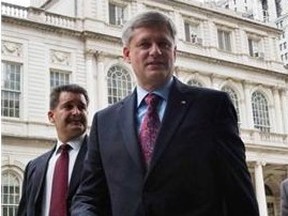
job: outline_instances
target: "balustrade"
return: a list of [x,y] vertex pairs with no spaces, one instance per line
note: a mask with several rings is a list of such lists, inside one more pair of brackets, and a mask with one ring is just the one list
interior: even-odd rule
[[241,137],[245,143],[261,145],[279,147],[287,147],[288,149],[288,139],[287,134],[278,133],[270,132],[262,132],[256,129],[250,129],[252,130],[246,129],[241,129]]
[[4,3],[1,3],[1,8],[2,16],[7,16],[11,17],[24,19],[33,21],[34,22],[38,22],[64,28],[74,29],[76,26],[76,19],[74,18],[60,15],[51,13],[40,9],[38,8],[18,6],[19,5],[14,5],[7,3],[2,2]]

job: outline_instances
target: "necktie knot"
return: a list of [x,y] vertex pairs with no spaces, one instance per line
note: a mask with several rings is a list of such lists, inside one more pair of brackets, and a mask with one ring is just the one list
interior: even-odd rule
[[145,102],[148,106],[152,106],[150,107],[156,108],[160,100],[160,97],[158,95],[151,93],[149,93],[145,98]]
[[64,152],[68,152],[71,148],[72,147],[68,144],[63,144],[61,145],[60,145],[59,149],[61,153]]

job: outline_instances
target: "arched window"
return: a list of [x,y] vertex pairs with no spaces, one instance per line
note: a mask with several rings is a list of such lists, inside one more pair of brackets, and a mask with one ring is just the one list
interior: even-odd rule
[[110,105],[114,103],[119,101],[129,94],[131,93],[132,88],[132,84],[131,77],[128,71],[119,66],[114,66],[109,69],[109,70],[107,74],[108,96],[108,104]]
[[229,95],[234,106],[237,114],[238,122],[239,124],[240,122],[240,116],[239,105],[239,101],[238,97],[236,93],[232,88],[228,86],[223,86],[221,90],[227,93],[229,94],[227,95]]
[[2,193],[1,195],[2,199],[1,198],[2,206],[2,215],[5,216],[16,216],[18,205],[20,198],[20,181],[18,177],[12,172],[6,172],[2,174],[2,183],[1,187]]
[[252,107],[253,113],[254,127],[259,129],[260,131],[265,132],[270,132],[270,127],[269,112],[267,100],[263,94],[257,91],[252,94]]
[[202,87],[203,87],[202,83],[201,83],[195,79],[192,79],[188,81],[187,84],[191,86]]

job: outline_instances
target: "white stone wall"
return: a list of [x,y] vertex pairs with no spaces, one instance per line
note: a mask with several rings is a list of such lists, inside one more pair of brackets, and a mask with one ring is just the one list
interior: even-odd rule
[[[269,25],[246,19],[232,12],[225,13],[194,2],[189,6],[177,0],[170,4],[153,1],[122,1],[127,5],[129,17],[146,10],[154,10],[163,11],[173,19],[177,27],[178,33],[177,43],[178,47],[175,75],[184,82],[194,79],[198,80],[203,86],[220,90],[223,86],[228,85],[235,90],[239,98],[241,136],[245,143],[247,151],[247,158],[252,176],[258,172],[257,183],[261,172],[268,179],[265,183],[272,187],[275,195],[272,199],[275,205],[279,204],[277,184],[287,175],[288,153],[288,73],[280,61],[277,41],[280,31]],[[89,126],[95,112],[107,106],[107,71],[114,65],[120,65],[129,71],[134,82],[135,78],[130,65],[124,62],[122,56],[122,46],[120,40],[121,26],[110,26],[108,22],[108,0],[80,0],[77,13],[79,18],[69,17],[64,17],[40,10],[25,11],[22,7],[17,19],[6,8],[2,14],[2,60],[23,63],[21,98],[21,119],[2,118],[2,171],[12,168],[22,177],[24,168],[28,161],[51,148],[55,135],[55,128],[48,122],[47,115],[50,89],[49,84],[49,69],[57,69],[71,72],[71,81],[84,86],[88,91],[91,102],[89,106]],[[269,114],[271,121],[271,133],[267,136],[254,129],[251,99],[251,95],[256,90],[262,92],[268,100]],[[199,22],[203,44],[199,45],[189,43],[184,40],[184,17]],[[230,30],[232,35],[232,52],[224,52],[218,49],[217,27]],[[249,35],[260,38],[264,56],[263,60],[249,57],[247,39]],[[263,187],[259,187],[258,194],[263,195]],[[60,12],[64,5],[58,5],[56,9]]]

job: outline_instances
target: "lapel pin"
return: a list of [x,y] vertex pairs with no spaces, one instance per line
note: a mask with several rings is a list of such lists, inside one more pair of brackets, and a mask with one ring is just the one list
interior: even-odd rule
[[181,104],[184,105],[186,104],[186,101],[181,101]]

